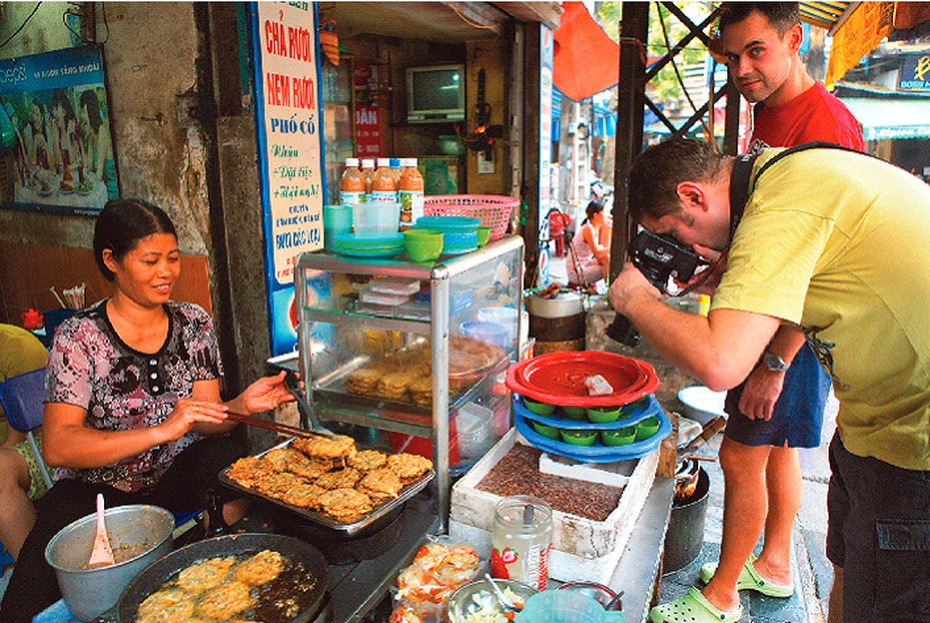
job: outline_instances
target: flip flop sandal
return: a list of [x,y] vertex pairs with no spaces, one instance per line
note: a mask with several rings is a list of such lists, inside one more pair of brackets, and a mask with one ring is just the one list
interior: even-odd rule
[[673,602],[656,606],[649,612],[649,620],[655,623],[736,623],[741,619],[743,611],[741,604],[736,610],[724,612],[718,609],[709,602],[696,587],[691,587],[685,595]]
[[[756,570],[753,563],[756,557],[752,554],[741,570],[737,584],[737,590],[753,590],[769,597],[786,598],[794,594],[794,584],[784,585],[779,585],[764,579]],[[707,584],[715,574],[718,563],[712,562],[702,566],[700,570],[700,578]]]

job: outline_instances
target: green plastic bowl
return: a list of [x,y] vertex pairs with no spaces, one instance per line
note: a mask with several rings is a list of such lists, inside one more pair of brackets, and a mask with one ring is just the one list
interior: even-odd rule
[[567,417],[571,419],[578,420],[584,420],[586,411],[585,408],[579,407],[574,407],[565,406],[561,407],[563,414]]
[[658,418],[654,416],[645,419],[637,423],[635,426],[636,435],[635,436],[637,441],[649,438],[656,434],[660,426],[660,422]]
[[523,399],[524,406],[533,413],[545,416],[551,415],[555,411],[556,405],[535,401],[524,396]]
[[620,417],[621,407],[617,406],[618,407],[606,407],[588,408],[586,412],[588,420],[594,423],[609,423],[617,421]]
[[636,440],[636,427],[626,427],[621,429],[607,430],[600,431],[602,443],[606,446],[619,446],[631,444]]
[[622,417],[628,417],[635,410],[646,405],[646,399],[645,397],[638,400],[628,404],[622,406],[621,411]]
[[598,438],[598,432],[594,430],[576,429],[574,430],[561,430],[560,433],[562,440],[566,443],[581,446],[592,446]]
[[560,433],[558,428],[546,425],[539,422],[533,421],[532,424],[535,431],[539,434],[550,439],[557,440],[560,438]]
[[414,262],[427,262],[435,260],[440,257],[443,247],[443,233],[429,230],[422,230],[412,229],[404,232],[404,238],[405,248],[408,258]]
[[477,239],[479,248],[486,245],[490,239],[491,231],[490,227],[479,226],[476,231],[477,231]]

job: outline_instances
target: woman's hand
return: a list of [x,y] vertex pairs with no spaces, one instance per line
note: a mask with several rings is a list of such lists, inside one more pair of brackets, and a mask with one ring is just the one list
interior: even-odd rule
[[250,414],[274,409],[285,403],[294,401],[295,397],[286,386],[284,382],[286,371],[282,371],[278,375],[260,378],[243,391],[230,405],[232,409],[238,411],[238,407],[242,407],[242,413]]
[[192,398],[178,399],[174,409],[165,421],[158,426],[167,436],[169,440],[177,440],[196,426],[200,424],[212,424],[217,425],[226,422],[226,413],[228,409],[223,403],[207,401]]

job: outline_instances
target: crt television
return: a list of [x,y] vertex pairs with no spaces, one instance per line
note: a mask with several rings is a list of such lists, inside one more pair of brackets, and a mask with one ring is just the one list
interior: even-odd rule
[[431,123],[460,121],[465,118],[465,79],[464,64],[453,65],[410,67],[406,69],[407,85],[407,123]]

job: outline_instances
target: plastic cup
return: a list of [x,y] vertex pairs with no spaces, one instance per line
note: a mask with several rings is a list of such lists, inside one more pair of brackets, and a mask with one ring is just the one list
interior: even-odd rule
[[370,202],[362,204],[352,204],[351,208],[354,231],[357,238],[376,238],[397,233],[399,226],[400,204],[387,202]]
[[353,225],[353,212],[351,206],[342,204],[335,205],[327,205],[323,207],[324,249],[331,252],[334,248],[334,243],[336,235],[344,233],[350,233]]
[[508,328],[497,323],[477,321],[465,321],[460,326],[460,331],[463,335],[506,348],[508,345]]

